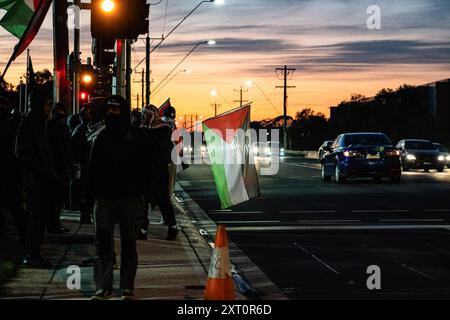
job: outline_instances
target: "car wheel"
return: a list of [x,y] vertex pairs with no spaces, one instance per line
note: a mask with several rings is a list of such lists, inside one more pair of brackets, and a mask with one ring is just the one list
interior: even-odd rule
[[411,171],[410,170],[408,167],[404,166],[403,165],[402,170],[405,172]]
[[331,180],[331,175],[327,175],[325,171],[325,166],[323,162],[321,165],[321,176],[323,181],[326,182],[330,182]]
[[444,167],[439,167],[438,169],[437,167],[437,172],[441,173],[444,172]]
[[400,183],[401,179],[401,174],[396,174],[398,175],[392,176],[390,177],[390,181],[393,183]]
[[335,166],[335,179],[336,183],[340,184],[344,184],[346,181],[345,177],[343,177],[340,171],[339,165],[337,163]]
[[424,169],[424,172],[428,172],[427,173],[431,171],[429,170],[431,169],[428,168]]

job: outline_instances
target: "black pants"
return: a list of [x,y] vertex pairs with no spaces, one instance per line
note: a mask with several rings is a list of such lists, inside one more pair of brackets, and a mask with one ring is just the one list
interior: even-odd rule
[[94,207],[94,211],[96,228],[96,257],[94,265],[94,276],[97,290],[102,289],[111,289],[113,286],[113,269],[114,247],[114,227],[117,220],[120,225],[121,249],[120,289],[127,289],[134,290],[134,283],[137,271],[138,259],[136,247],[136,222],[139,215],[142,215],[144,208],[144,197],[133,197],[133,198],[113,200],[97,200]]
[[55,192],[53,199],[53,208],[49,216],[47,227],[49,228],[56,229],[60,228],[60,220],[62,211],[66,203],[68,196],[67,192],[69,183],[69,172],[63,173],[59,173],[56,185]]
[[46,225],[51,211],[53,207],[53,199],[52,201],[54,187],[51,183],[40,183],[39,184],[35,184],[27,188],[27,201],[28,219],[26,232],[25,249],[26,254],[36,257],[40,256],[40,252],[45,234]]

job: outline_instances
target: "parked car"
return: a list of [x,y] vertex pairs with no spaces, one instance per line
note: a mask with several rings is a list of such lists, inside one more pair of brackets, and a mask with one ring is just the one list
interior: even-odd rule
[[445,157],[439,152],[438,147],[431,142],[427,140],[417,139],[406,139],[400,141],[397,146],[401,153],[401,159],[402,167],[403,171],[408,171],[412,169],[422,169],[427,172],[432,169],[435,169],[439,172],[443,172],[445,164]]
[[439,152],[445,157],[444,163],[447,168],[450,168],[450,153],[448,151],[442,144],[438,143],[434,143],[434,145],[438,147]]
[[334,140],[326,140],[321,146],[318,151],[318,156],[319,160],[322,159],[322,158],[326,152],[330,151],[330,149],[332,145],[334,142]]
[[340,135],[333,143],[329,151],[325,153],[321,161],[321,174],[323,181],[329,182],[333,178],[338,183],[345,183],[348,178],[369,177],[379,180],[384,177],[390,178],[391,182],[396,183],[400,182],[401,178],[401,172],[400,153],[393,145],[390,139],[384,133],[347,133]]

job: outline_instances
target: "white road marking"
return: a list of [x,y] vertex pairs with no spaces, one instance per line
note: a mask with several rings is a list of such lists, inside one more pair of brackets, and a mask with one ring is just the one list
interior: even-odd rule
[[293,244],[294,246],[308,254],[314,259],[320,263],[328,269],[337,274],[338,275],[340,275],[340,273],[322,260],[309,251],[298,244],[299,243],[294,242]]
[[283,163],[283,164],[296,167],[308,168],[311,169],[319,170],[321,169],[320,165],[315,165],[303,163],[301,164],[285,163],[287,162]]
[[358,225],[356,226],[259,226],[237,227],[230,227],[226,229],[230,232],[252,232],[265,231],[269,232],[282,231],[335,231],[368,230],[445,230],[450,231],[450,225]]
[[327,223],[349,223],[362,222],[362,220],[299,220],[296,222],[303,223],[318,223],[322,224]]
[[306,214],[323,213],[335,213],[338,211],[332,210],[319,210],[317,211],[280,211],[277,213],[284,214],[289,214],[294,213]]
[[450,251],[445,249],[434,246],[428,243],[424,244],[429,247],[444,253],[449,254],[450,254]]
[[438,213],[443,212],[450,212],[450,209],[429,209],[425,210],[425,212],[429,212],[433,213],[434,212]]
[[409,210],[352,210],[352,213],[404,213],[409,212]]
[[401,266],[405,267],[405,268],[409,269],[409,270],[421,275],[426,278],[430,279],[430,280],[434,281],[436,280],[432,277],[414,268],[409,266],[402,263]]
[[266,221],[216,221],[217,224],[247,224],[251,223],[258,224],[275,223],[281,223],[281,221],[277,220],[270,220]]
[[378,221],[383,222],[445,222],[445,219],[381,219]]

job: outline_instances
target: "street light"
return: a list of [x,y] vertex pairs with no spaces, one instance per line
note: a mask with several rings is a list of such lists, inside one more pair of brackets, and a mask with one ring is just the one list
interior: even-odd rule
[[194,51],[201,45],[204,44],[210,45],[211,46],[216,44],[216,41],[214,40],[211,40],[207,41],[202,41],[196,44],[184,57],[169,73],[157,86],[154,90],[158,90],[158,89],[173,73]]
[[166,86],[176,77],[181,73],[190,74],[192,74],[192,71],[188,69],[186,70],[181,70],[179,71],[173,76],[168,80],[167,80],[165,84],[161,86],[161,87],[154,90],[152,96],[156,96],[159,91],[160,91]]
[[108,12],[108,13],[114,10],[115,6],[115,1],[113,0],[103,0],[101,3],[101,7],[103,11]]
[[230,108],[234,108],[232,106],[227,100],[220,92],[215,89],[214,88],[211,92],[211,94],[213,97],[220,96],[226,103]]

